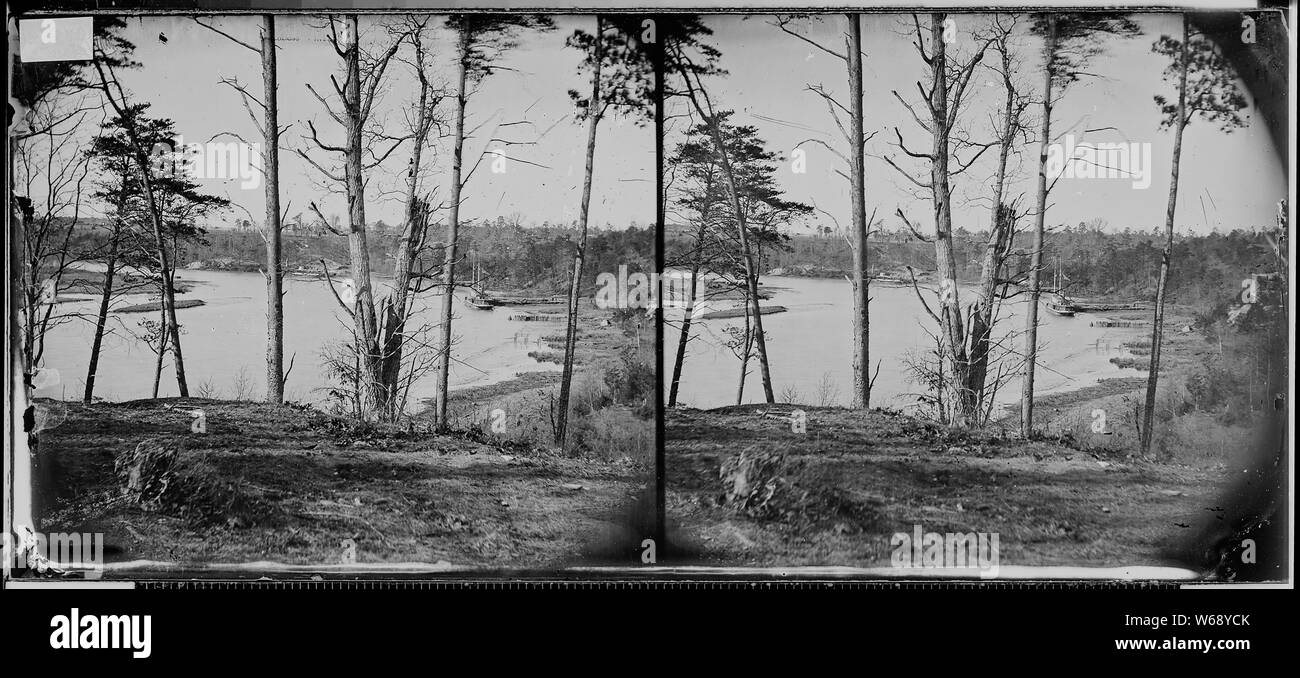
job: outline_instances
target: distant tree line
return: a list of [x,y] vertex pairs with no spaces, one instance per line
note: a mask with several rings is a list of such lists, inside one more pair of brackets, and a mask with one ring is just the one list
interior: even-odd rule
[[[548,225],[529,227],[491,224],[463,226],[458,239],[466,270],[472,273],[477,263],[488,289],[532,289],[560,294],[568,288],[572,265],[572,253],[578,234],[576,228]],[[620,265],[627,265],[630,272],[650,272],[654,264],[655,238],[652,227],[632,226],[622,230],[594,230],[588,235],[587,262],[582,279],[584,289],[594,289],[596,277],[603,272],[617,272]],[[265,246],[258,231],[208,230],[200,239],[183,245],[177,260],[180,268],[192,263],[227,258],[240,262],[259,263]],[[321,259],[343,263],[348,260],[348,242],[346,236],[326,235],[296,235],[285,233],[283,255],[285,269],[291,272],[301,267],[314,273],[319,272]],[[399,233],[374,233],[367,243],[372,259],[381,262],[390,256]],[[87,248],[95,248],[97,244],[89,240],[84,243]]]
[[[1156,231],[1106,231],[1094,222],[1049,231],[1044,248],[1043,263],[1048,283],[1053,279],[1059,257],[1064,291],[1070,296],[1102,296],[1148,300],[1154,294],[1158,280],[1163,234]],[[1175,236],[1173,252],[1180,265],[1171,271],[1168,294],[1171,302],[1199,306],[1219,303],[1224,295],[1239,291],[1242,280],[1254,273],[1272,272],[1274,266],[1272,248],[1262,231],[1235,229],[1204,234]],[[774,249],[763,252],[763,269],[816,266],[828,277],[841,278],[850,268],[853,254],[842,239],[798,235],[790,237],[788,250]],[[920,271],[934,271],[934,251],[921,242],[872,241],[871,274],[889,274],[913,267]],[[954,248],[959,280],[970,281],[979,278],[980,259],[987,241],[987,231],[955,230]],[[1013,275],[1028,269],[1028,234],[1021,234],[1014,244],[1009,269]],[[685,236],[670,235],[666,247],[670,253],[688,246]]]

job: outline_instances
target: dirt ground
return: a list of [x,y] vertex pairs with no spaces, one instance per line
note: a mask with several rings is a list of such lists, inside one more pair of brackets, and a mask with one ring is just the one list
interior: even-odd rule
[[[1058,439],[1026,441],[947,429],[893,412],[874,410],[866,414],[839,408],[800,407],[807,415],[807,433],[794,433],[785,417],[794,406],[745,405],[706,411],[681,409],[668,412],[665,423],[668,535],[681,564],[729,566],[823,566],[890,567],[892,535],[921,525],[926,532],[999,533],[1000,565],[1147,566],[1189,567],[1207,545],[1197,542],[1223,518],[1222,496],[1228,469],[1142,462],[1117,453],[1083,452]],[[750,447],[784,454],[786,493],[799,497],[800,512],[771,519],[754,518],[721,505],[720,467],[725,459]]]
[[[446,569],[483,568],[515,570],[552,569],[578,563],[639,564],[639,543],[650,534],[653,511],[644,471],[628,464],[562,458],[543,450],[491,441],[478,434],[439,435],[399,429],[367,430],[312,409],[196,399],[163,399],[86,406],[67,403],[67,420],[40,435],[39,477],[52,479],[54,501],[43,510],[43,531],[104,532],[108,563],[145,560],[197,566],[265,561],[289,565],[332,565],[346,562],[349,538],[355,545],[355,563],[362,564],[433,563]],[[147,439],[175,440],[184,458],[201,461],[213,476],[234,487],[250,509],[212,522],[126,503],[113,472],[114,456]],[[192,409],[203,409],[207,433],[192,433]]]

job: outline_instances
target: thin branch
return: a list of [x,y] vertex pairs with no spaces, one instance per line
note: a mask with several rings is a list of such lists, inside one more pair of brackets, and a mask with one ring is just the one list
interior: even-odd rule
[[211,25],[203,23],[199,17],[194,17],[194,21],[199,25],[223,36],[231,41],[252,51],[260,55],[262,54],[261,49],[253,46]]

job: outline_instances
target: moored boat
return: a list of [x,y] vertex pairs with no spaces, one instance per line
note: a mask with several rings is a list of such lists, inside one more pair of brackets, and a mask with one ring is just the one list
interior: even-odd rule
[[1072,317],[1078,310],[1077,306],[1062,292],[1064,281],[1059,255],[1056,259],[1056,269],[1054,281],[1054,292],[1048,294],[1044,304],[1048,311],[1059,316]]
[[1071,317],[1075,315],[1077,308],[1062,295],[1056,295],[1056,299],[1045,301],[1044,305],[1048,311],[1060,316]]
[[474,296],[465,298],[465,303],[476,310],[486,311],[490,311],[494,309],[494,305],[491,299],[484,297]]

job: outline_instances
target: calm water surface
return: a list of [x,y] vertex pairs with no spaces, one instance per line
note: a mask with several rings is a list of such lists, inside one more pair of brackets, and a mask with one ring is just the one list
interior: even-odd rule
[[[795,389],[802,404],[848,405],[852,376],[851,317],[852,300],[850,284],[843,280],[769,276],[764,278],[765,287],[776,293],[768,303],[788,307],[788,312],[764,316],[774,389],[779,401],[784,390]],[[933,323],[909,287],[872,287],[870,354],[873,372],[878,361],[881,367],[873,391],[873,405],[905,407],[914,403],[919,387],[908,378],[907,357],[933,351]],[[1108,361],[1112,357],[1125,354],[1119,346],[1140,334],[1141,330],[1089,327],[1094,315],[1081,313],[1067,318],[1039,310],[1041,355],[1035,391],[1042,394],[1088,386],[1101,378],[1121,375],[1120,369]],[[680,404],[703,408],[735,404],[740,361],[725,345],[725,327],[743,327],[743,318],[694,323],[679,395]],[[1000,330],[1022,332],[1024,302],[1008,303],[1003,307]],[[681,325],[675,323],[665,330],[665,389],[669,384]],[[752,361],[743,399],[748,403],[764,401],[758,363]],[[1015,377],[998,396],[999,403],[1018,402],[1020,381]],[[1019,353],[1024,341],[1018,335],[1008,344]],[[716,302],[717,309],[737,306],[738,302]],[[1141,374],[1127,369],[1126,375]]]
[[[265,395],[266,288],[262,274],[185,270],[178,277],[194,284],[193,290],[177,299],[202,299],[206,305],[177,311],[191,396],[203,385],[210,385],[217,397],[232,398],[242,389],[248,398],[259,399]],[[511,310],[477,311],[457,302],[450,384],[453,388],[489,384],[509,379],[519,372],[558,369],[554,364],[536,362],[526,354],[541,347],[540,336],[561,332],[563,324],[509,321]],[[338,317],[341,311],[323,280],[285,278],[285,365],[296,354],[286,388],[286,399],[320,403],[327,399],[323,389],[332,385],[322,365],[322,350],[343,340],[346,335]],[[129,331],[139,331],[140,320],[158,320],[158,313],[110,314],[111,335],[105,337],[96,383],[96,395],[111,401],[150,397],[156,356]],[[38,390],[38,396],[79,400],[83,392],[93,332],[92,322],[72,321],[53,329],[48,337],[44,366],[58,371],[61,383]],[[435,325],[440,318],[440,297],[425,293],[417,307],[416,322]],[[432,371],[411,388],[411,404],[433,395],[435,377]],[[178,395],[170,359],[165,363],[160,396]],[[68,309],[93,315],[98,307],[98,299],[69,303]],[[121,304],[149,302],[147,294],[124,297]],[[375,280],[376,297],[387,292],[386,280]]]

